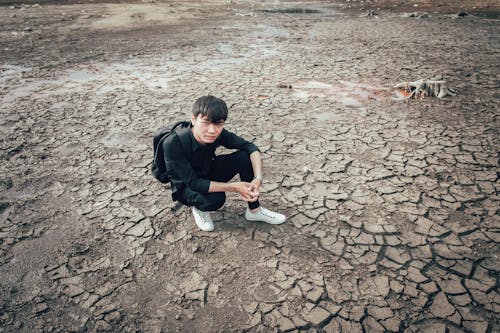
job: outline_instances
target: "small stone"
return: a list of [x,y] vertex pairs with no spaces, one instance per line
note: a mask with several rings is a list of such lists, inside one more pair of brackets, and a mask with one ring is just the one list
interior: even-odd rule
[[372,317],[371,316],[367,316],[363,321],[362,324],[365,329],[366,332],[381,332],[381,333],[385,332],[385,330],[383,326],[379,323]]
[[387,276],[381,275],[377,275],[374,280],[375,284],[377,290],[379,295],[385,298],[389,293],[390,289],[389,284],[389,279]]
[[248,324],[251,327],[258,325],[261,321],[262,320],[262,316],[260,312],[257,312],[251,316],[249,321]]
[[274,308],[275,307],[271,304],[266,303],[262,303],[259,305],[259,309],[265,314],[271,312]]
[[109,323],[110,322],[116,322],[120,320],[121,316],[120,312],[118,311],[114,311],[105,315],[104,320]]
[[328,333],[336,333],[341,332],[341,328],[339,323],[335,321],[335,319],[333,320],[325,326],[323,328],[323,332]]
[[194,291],[202,290],[202,291],[208,287],[208,283],[202,279],[204,278],[196,272],[192,272],[189,278],[185,279],[180,285],[181,289],[187,292]]
[[471,299],[469,295],[467,294],[461,294],[463,295],[451,296],[454,304],[461,306],[466,306],[470,304],[471,303]]
[[436,297],[430,308],[432,314],[437,317],[440,318],[446,318],[450,316],[455,312],[455,308],[449,303],[447,298],[446,295],[442,292],[440,292]]
[[396,317],[393,317],[382,321],[382,325],[388,330],[394,332],[398,332],[401,325],[401,320]]
[[402,293],[404,289],[404,285],[398,281],[396,280],[391,280],[390,283],[390,288],[395,292],[398,294]]
[[208,289],[208,296],[212,297],[216,297],[219,290],[219,286],[215,284],[211,284]]
[[203,290],[196,290],[198,291],[194,291],[186,292],[184,295],[186,299],[191,300],[205,301],[205,291]]
[[72,285],[70,285],[65,288],[64,288],[63,292],[68,296],[73,297],[75,297],[82,294],[85,290],[82,288],[78,286]]
[[364,226],[366,231],[377,234],[384,233],[385,231],[382,225],[378,224],[370,223],[365,223],[365,225]]
[[362,332],[363,330],[361,326],[358,322],[354,322],[342,319],[339,319],[339,321],[341,328],[340,332]]
[[66,266],[67,265],[63,265],[53,270],[52,269],[49,273],[48,271],[48,275],[50,279],[55,280],[67,277],[69,276],[69,271]]
[[243,305],[244,310],[250,314],[253,314],[257,310],[258,304],[257,302],[253,302],[248,305],[244,306]]
[[46,303],[39,303],[35,305],[35,313],[38,314],[44,312],[48,309],[48,307]]
[[301,297],[303,296],[302,293],[301,289],[297,286],[295,286],[291,291],[290,293],[292,296]]
[[458,278],[451,278],[449,279],[445,279],[438,281],[438,283],[441,288],[446,294],[453,295],[462,294],[467,292],[465,288],[463,286],[460,279]]
[[323,289],[318,287],[314,287],[312,290],[307,293],[307,299],[314,303],[317,303],[320,299],[323,293]]
[[470,330],[471,332],[478,333],[484,333],[488,332],[488,326],[489,326],[487,321],[465,321],[464,324],[464,326]]
[[325,231],[321,230],[316,230],[314,233],[314,235],[315,237],[322,238],[326,236],[328,234]]
[[375,306],[368,308],[368,313],[378,320],[384,320],[393,317],[394,315],[391,309],[388,307],[381,308],[376,306]]
[[446,325],[442,323],[434,323],[430,322],[432,323],[425,323],[421,326],[419,328],[419,332],[424,332],[443,333],[448,332]]
[[295,324],[289,319],[285,317],[282,317],[278,319],[278,325],[279,327],[282,332],[287,332],[292,330],[295,329]]
[[476,289],[481,291],[486,292],[491,288],[491,286],[487,284],[485,284],[480,281],[475,280],[471,279],[465,279],[465,286],[469,289]]
[[408,270],[408,278],[412,281],[419,283],[426,281],[427,279],[417,268],[413,267],[409,267]]
[[405,251],[394,247],[388,247],[385,252],[385,256],[389,259],[395,262],[400,264],[404,264],[411,259],[410,255]]
[[430,281],[430,282],[423,284],[420,285],[420,288],[425,292],[428,294],[431,294],[437,292],[438,290],[436,283],[434,281]]
[[297,315],[296,315],[291,318],[291,319],[295,326],[295,327],[300,328],[306,327],[308,323],[302,319],[302,318]]
[[110,331],[111,329],[111,325],[110,325],[106,322],[103,320],[99,320],[96,322],[95,329],[98,331]]
[[278,262],[279,261],[275,259],[271,259],[266,262],[266,267],[273,268],[277,268]]
[[406,283],[404,289],[404,294],[411,297],[411,298],[415,298],[417,297],[419,293],[416,287],[416,284],[412,283]]
[[146,220],[141,221],[141,222],[136,224],[125,232],[126,235],[134,236],[136,237],[140,237],[144,235],[146,231]]
[[316,307],[308,314],[307,319],[314,326],[318,326],[327,320],[331,315],[329,312],[320,307]]

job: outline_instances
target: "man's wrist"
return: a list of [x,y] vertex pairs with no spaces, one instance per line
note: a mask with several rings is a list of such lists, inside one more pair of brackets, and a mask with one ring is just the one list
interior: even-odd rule
[[256,176],[255,175],[254,180],[258,180],[261,184],[263,180],[263,177],[260,175],[258,176]]

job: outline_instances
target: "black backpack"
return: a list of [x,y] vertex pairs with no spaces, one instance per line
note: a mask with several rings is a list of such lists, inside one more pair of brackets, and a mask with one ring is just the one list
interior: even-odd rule
[[154,177],[158,180],[163,183],[168,183],[170,180],[168,176],[166,171],[166,167],[164,159],[164,153],[162,147],[164,139],[175,132],[179,137],[184,150],[184,151],[188,152],[190,151],[189,138],[186,134],[186,127],[189,128],[191,122],[185,121],[180,121],[165,127],[160,128],[154,135],[153,140],[153,144],[154,156],[153,161],[151,167],[151,171]]

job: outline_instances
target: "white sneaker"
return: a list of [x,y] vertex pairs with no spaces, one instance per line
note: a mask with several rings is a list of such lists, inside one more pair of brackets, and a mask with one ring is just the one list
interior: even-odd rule
[[209,212],[207,212],[201,211],[194,207],[192,207],[192,210],[196,225],[203,231],[205,231],[209,232],[214,230],[214,225]]
[[261,207],[257,212],[251,212],[249,208],[247,208],[245,214],[245,218],[250,221],[254,221],[263,222],[275,225],[285,223],[286,219],[285,215],[271,211],[267,209]]

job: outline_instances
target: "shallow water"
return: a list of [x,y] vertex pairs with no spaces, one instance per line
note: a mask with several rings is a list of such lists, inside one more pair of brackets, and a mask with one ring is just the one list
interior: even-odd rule
[[95,75],[90,73],[86,70],[77,70],[79,71],[70,72],[68,76],[68,79],[72,81],[83,82],[88,82],[96,80],[98,77]]
[[310,81],[297,83],[292,85],[294,89],[293,95],[300,98],[316,97],[329,99],[333,102],[341,104],[346,107],[356,108],[360,108],[371,100],[381,100],[390,98],[399,100],[400,98],[396,98],[390,89],[365,83],[346,81],[341,80],[329,83],[312,80]]

